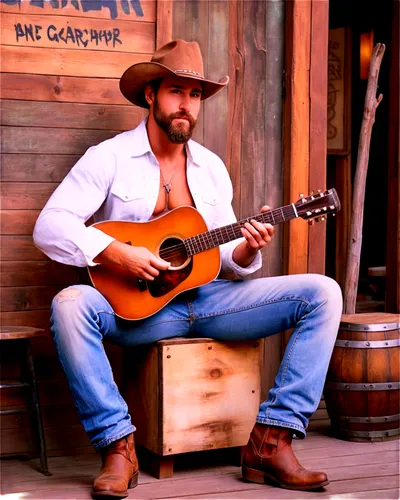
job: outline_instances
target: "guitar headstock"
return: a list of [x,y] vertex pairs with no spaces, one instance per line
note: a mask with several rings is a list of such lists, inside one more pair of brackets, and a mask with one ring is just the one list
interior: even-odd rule
[[312,223],[314,219],[318,222],[324,220],[328,214],[334,214],[340,210],[341,206],[339,198],[335,189],[331,189],[317,192],[301,198],[295,203],[295,205],[298,215],[304,219]]

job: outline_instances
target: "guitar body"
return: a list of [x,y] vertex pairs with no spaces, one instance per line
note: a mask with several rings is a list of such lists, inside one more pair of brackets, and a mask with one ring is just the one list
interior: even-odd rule
[[134,276],[123,270],[119,265],[103,264],[88,268],[90,277],[94,285],[110,303],[117,315],[125,319],[138,320],[146,318],[157,312],[180,293],[203,285],[212,281],[218,276],[220,269],[220,255],[218,246],[189,257],[181,243],[185,239],[208,231],[205,221],[196,209],[188,206],[184,206],[174,209],[168,213],[148,222],[106,221],[92,225],[121,242],[134,246],[140,246],[145,247],[157,256],[162,252],[166,255],[164,259],[171,263],[172,268],[167,271],[161,271],[159,276],[153,281],[139,280]]

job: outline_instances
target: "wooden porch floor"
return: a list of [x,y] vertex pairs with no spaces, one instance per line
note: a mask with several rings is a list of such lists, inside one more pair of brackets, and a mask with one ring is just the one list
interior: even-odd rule
[[[213,452],[186,455],[177,460],[176,469],[173,478],[158,480],[141,471],[138,488],[130,490],[129,499],[236,499],[358,499],[398,499],[400,494],[399,487],[399,441],[395,440],[378,443],[355,443],[338,440],[330,436],[327,428],[316,431],[310,432],[305,440],[294,440],[294,447],[298,458],[306,468],[327,471],[331,484],[321,491],[304,493],[244,482],[241,478],[240,468],[229,464],[229,460]],[[37,472],[38,460],[2,459],[1,463],[2,500],[32,499],[36,500],[53,499],[90,499],[91,484],[99,469],[99,459],[96,454],[49,458],[49,467],[53,475],[46,477]]]

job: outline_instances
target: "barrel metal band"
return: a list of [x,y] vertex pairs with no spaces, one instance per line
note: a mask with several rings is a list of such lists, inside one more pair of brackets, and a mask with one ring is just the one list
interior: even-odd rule
[[342,428],[338,429],[349,437],[371,438],[382,437],[387,437],[396,436],[400,434],[400,428],[387,430],[377,431],[350,431]]
[[325,382],[325,389],[339,390],[358,391],[377,391],[396,390],[400,388],[400,382],[393,382],[371,383],[345,383]]
[[359,341],[343,340],[339,339],[335,341],[335,346],[339,347],[358,348],[371,348],[369,349],[377,348],[396,347],[400,346],[400,338],[396,339],[387,340],[371,341]]
[[385,416],[373,417],[364,417],[344,416],[340,416],[338,420],[349,423],[357,423],[370,424],[391,422],[400,420],[400,414],[396,414],[396,415]]
[[342,322],[340,325],[340,329],[342,330],[362,332],[363,331],[370,331],[372,332],[377,331],[389,331],[393,330],[400,329],[400,322],[371,324],[362,324]]

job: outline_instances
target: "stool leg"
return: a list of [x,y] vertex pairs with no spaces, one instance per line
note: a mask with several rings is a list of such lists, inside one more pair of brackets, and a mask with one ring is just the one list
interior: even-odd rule
[[151,460],[151,475],[159,479],[163,479],[168,478],[173,476],[174,466],[174,456],[172,455],[166,456],[162,456],[152,453]]
[[41,472],[45,475],[53,475],[48,471],[47,455],[44,432],[40,408],[39,396],[38,391],[33,360],[33,359],[29,343],[29,340],[26,346],[26,351],[27,365],[29,374],[31,389],[31,394],[37,429],[37,433],[39,445],[40,460],[41,466]]

